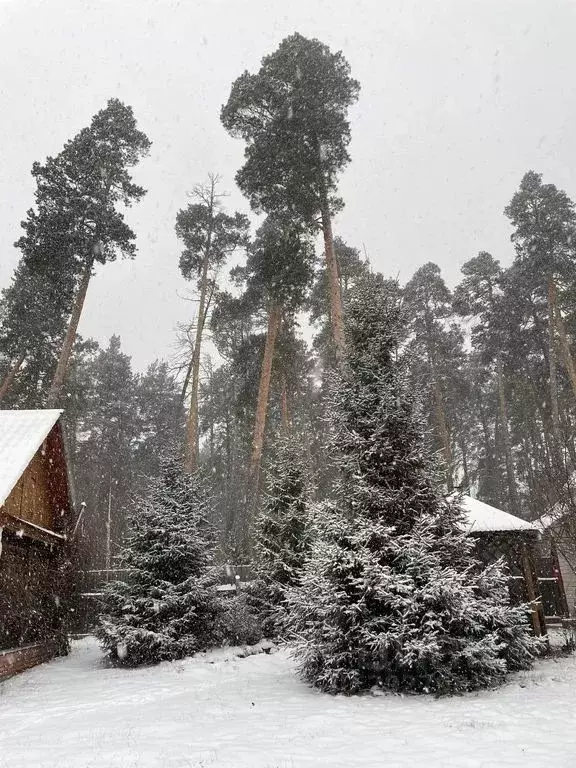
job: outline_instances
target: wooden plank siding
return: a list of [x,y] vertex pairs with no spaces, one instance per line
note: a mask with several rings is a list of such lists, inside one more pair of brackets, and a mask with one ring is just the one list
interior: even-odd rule
[[0,556],[0,676],[13,673],[66,650],[66,616],[71,590],[71,554],[68,541],[73,520],[68,488],[68,474],[60,424],[57,423],[35,455],[0,509],[0,528],[2,532]]
[[6,501],[3,508],[4,513],[25,520],[43,528],[52,529],[54,525],[53,510],[50,495],[48,476],[46,469],[46,457],[43,453],[47,450],[43,447],[36,454]]
[[10,524],[8,518],[24,521],[58,534],[66,534],[70,516],[70,506],[67,482],[67,473],[60,425],[57,423],[31,461],[0,510],[4,514],[6,524],[11,528],[18,524]]

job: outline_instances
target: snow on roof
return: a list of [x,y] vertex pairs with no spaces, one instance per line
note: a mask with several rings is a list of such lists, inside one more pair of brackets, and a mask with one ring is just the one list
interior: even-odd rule
[[554,514],[551,513],[543,515],[534,521],[539,530],[543,532],[548,530],[553,524],[562,520],[563,514]]
[[571,514],[569,507],[560,503],[558,503],[552,507],[552,509],[535,520],[534,523],[541,532],[545,532],[550,528],[557,525],[562,525],[566,517]]
[[0,507],[4,503],[47,436],[61,415],[62,410],[0,410]]
[[467,516],[471,532],[508,531],[538,531],[538,528],[533,524],[513,515],[473,498],[469,496],[461,496],[461,502],[462,506]]

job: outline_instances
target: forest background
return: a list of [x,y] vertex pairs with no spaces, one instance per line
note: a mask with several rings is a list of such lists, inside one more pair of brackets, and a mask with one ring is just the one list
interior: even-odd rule
[[[384,18],[370,2],[359,11],[341,9],[330,33],[317,34],[335,49],[344,48],[363,95],[351,111],[353,162],[341,177],[340,193],[347,205],[335,220],[335,232],[355,251],[340,250],[361,271],[368,255],[373,269],[409,285],[403,300],[413,302],[411,340],[419,349],[422,370],[414,371],[427,384],[430,430],[451,471],[446,483],[473,489],[485,500],[532,518],[560,501],[571,502],[572,424],[575,417],[569,351],[573,322],[571,242],[558,269],[559,309],[550,346],[547,287],[539,282],[540,265],[531,263],[521,273],[514,271],[523,257],[515,252],[510,236],[516,224],[503,214],[529,167],[562,190],[576,189],[571,166],[561,159],[573,156],[570,79],[558,76],[572,65],[567,20],[572,12],[566,3],[545,12],[527,3],[521,12],[522,24],[510,24],[512,5],[496,19],[495,4],[476,5],[473,14],[435,4],[408,4],[403,11]],[[136,182],[150,191],[126,218],[138,237],[138,257],[98,269],[89,291],[80,331],[84,346],[77,351],[66,403],[81,496],[101,517],[93,516],[95,529],[103,532],[103,516],[109,506],[116,521],[116,540],[122,527],[121,512],[132,493],[155,471],[157,456],[184,429],[180,405],[186,348],[177,347],[175,328],[190,322],[195,305],[177,296],[190,294],[177,266],[182,248],[174,233],[176,212],[187,205],[194,184],[204,183],[211,171],[221,173],[221,190],[232,193],[223,201],[229,211],[249,212],[232,183],[243,147],[227,136],[217,117],[233,80],[244,66],[253,70],[264,52],[274,47],[253,3],[250,12],[241,3],[225,20],[206,2],[195,17],[175,4],[172,14],[160,14],[158,3],[144,4],[145,12],[130,14],[130,2],[104,16],[88,5],[74,11],[63,25],[57,2],[38,7],[33,20],[25,4],[3,4],[1,34],[6,65],[25,38],[22,65],[9,80],[9,108],[22,146],[8,157],[2,180],[1,285],[8,286],[19,253],[11,247],[20,235],[19,223],[33,198],[30,165],[57,151],[101,108],[112,91],[133,105],[139,126],[154,141],[149,155],[135,171]],[[223,530],[230,532],[238,525],[229,509],[232,462],[247,462],[264,334],[263,315],[242,319],[246,344],[241,353],[221,347],[211,364],[205,357],[202,384],[202,457],[219,481]],[[281,420],[285,389],[290,403],[290,420],[307,422],[311,462],[323,425],[318,411],[324,308],[313,289],[308,309],[317,318],[315,348],[306,350],[301,342],[291,350],[291,379],[277,369],[271,395],[268,429],[271,435]],[[504,276],[491,273],[509,304],[488,317],[470,304],[470,275],[462,275],[459,269],[481,251],[513,269]],[[56,95],[41,97],[33,74],[38,73],[45,39],[74,41],[57,56],[48,76]],[[274,24],[275,43],[297,20],[315,35],[319,8],[305,10],[297,5],[289,17]],[[4,405],[42,405],[38,388],[14,390]],[[239,56],[229,46],[224,60],[218,55],[228,27],[242,30]],[[170,73],[150,62],[164,61],[163,49],[171,49],[174,63],[192,56],[194,64],[170,67]],[[193,29],[197,46],[175,45],[176,29]],[[417,271],[421,264],[439,263],[450,289],[469,277],[454,297],[432,266]],[[556,363],[557,393],[552,390],[549,364]],[[503,338],[494,318],[506,316],[507,324]],[[574,210],[565,205],[568,227]],[[158,356],[168,360],[145,369]],[[481,328],[474,337],[469,334],[475,324]]]

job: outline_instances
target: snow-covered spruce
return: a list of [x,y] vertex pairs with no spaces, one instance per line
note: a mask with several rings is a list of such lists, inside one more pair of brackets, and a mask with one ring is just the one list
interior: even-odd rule
[[214,570],[212,566],[213,536],[208,522],[210,502],[203,479],[197,474],[184,474],[175,460],[164,461],[160,479],[153,485],[146,497],[139,500],[131,514],[131,527],[122,556],[122,567],[130,571],[127,581],[115,581],[107,587],[104,599],[105,609],[100,619],[97,635],[110,657],[119,663],[131,666],[181,658],[219,643],[223,639],[216,636],[222,609],[221,600],[216,590]]
[[300,444],[294,434],[282,433],[275,441],[275,456],[269,466],[267,474],[268,481],[265,498],[255,528],[255,579],[249,590],[250,600],[258,613],[265,637],[275,637],[281,630],[285,608],[285,590],[296,583],[310,547],[311,537],[309,514],[309,504],[310,490]]
[[289,613],[288,626],[296,638],[295,652],[302,676],[314,686],[332,693],[355,693],[376,686],[395,691],[450,693],[491,686],[502,681],[509,671],[530,667],[539,643],[529,633],[526,608],[510,606],[506,585],[506,575],[501,562],[484,569],[473,557],[473,543],[463,530],[460,505],[443,494],[436,456],[429,450],[417,398],[408,385],[407,361],[398,346],[403,320],[401,309],[375,277],[357,288],[347,307],[347,357],[341,373],[334,379],[330,411],[333,429],[333,445],[341,473],[331,502],[324,507],[320,538],[315,541],[298,587],[288,592]]

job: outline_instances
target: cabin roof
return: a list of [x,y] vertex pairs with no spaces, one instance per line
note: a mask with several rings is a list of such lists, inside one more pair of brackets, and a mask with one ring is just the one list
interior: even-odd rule
[[62,414],[62,410],[52,409],[50,410],[0,410],[0,506],[2,506],[48,435]]
[[537,526],[525,520],[473,498],[469,496],[461,496],[461,503],[467,517],[471,533],[488,532],[518,531],[535,532],[539,530]]

